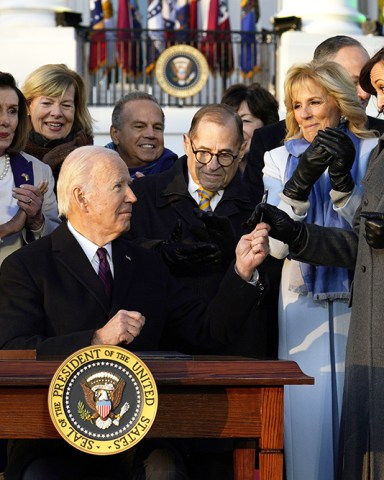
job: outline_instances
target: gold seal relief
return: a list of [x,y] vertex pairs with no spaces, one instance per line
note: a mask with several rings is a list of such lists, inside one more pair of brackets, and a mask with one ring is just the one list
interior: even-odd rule
[[209,69],[207,61],[204,55],[197,49],[188,45],[183,44],[170,47],[163,51],[157,60],[155,72],[157,80],[160,86],[165,92],[178,98],[184,98],[192,96],[199,92],[204,86],[208,79]]
[[48,407],[53,424],[63,438],[74,447],[84,452],[97,455],[109,455],[121,452],[132,447],[144,438],[152,425],[156,415],[158,403],[157,387],[150,371],[143,361],[132,353],[120,347],[96,345],[79,350],[66,359],[57,370],[52,379],[48,395]]

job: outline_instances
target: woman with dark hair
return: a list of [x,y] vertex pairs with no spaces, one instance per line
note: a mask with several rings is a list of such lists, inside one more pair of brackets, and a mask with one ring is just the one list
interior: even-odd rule
[[[223,96],[220,102],[230,106],[238,113],[242,120],[243,124],[243,133],[246,144],[245,154],[249,151],[251,141],[254,130],[279,121],[278,108],[278,102],[270,92],[258,83],[254,83],[250,85],[240,84],[234,84],[225,91]],[[240,169],[243,173],[246,163],[246,154],[243,160],[240,164]]]
[[38,158],[51,167],[56,181],[63,161],[70,152],[80,146],[93,144],[92,119],[87,107],[87,101],[86,88],[83,80],[80,75],[63,64],[46,64],[31,72],[26,79],[22,89],[27,101],[30,119],[30,132],[25,151]]
[[14,78],[11,74],[0,72],[0,264],[8,255],[33,239],[38,238],[49,233],[56,228],[59,222],[56,199],[54,192],[54,180],[50,168],[34,157],[23,152],[28,138],[29,126],[26,101],[21,91],[17,88]]

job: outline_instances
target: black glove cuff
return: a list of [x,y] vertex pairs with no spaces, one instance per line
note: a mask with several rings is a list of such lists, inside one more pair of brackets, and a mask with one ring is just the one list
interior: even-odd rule
[[283,194],[287,197],[295,200],[304,202],[308,200],[309,194],[310,194],[311,186],[305,187],[300,180],[294,173],[292,177],[286,183],[283,190]]
[[330,174],[330,179],[331,185],[333,190],[340,192],[346,192],[344,193],[351,192],[355,186],[355,182],[354,182],[350,173],[346,174],[341,176],[337,178],[333,178],[332,174],[331,176]]

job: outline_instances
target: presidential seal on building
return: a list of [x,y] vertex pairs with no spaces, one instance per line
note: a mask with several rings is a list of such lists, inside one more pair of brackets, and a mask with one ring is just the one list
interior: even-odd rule
[[79,350],[65,360],[57,370],[51,381],[48,396],[48,407],[53,424],[63,438],[74,447],[84,452],[97,455],[107,455],[121,452],[134,446],[147,434],[156,416],[158,401],[158,395],[156,385],[150,370],[140,358],[123,348],[112,346],[93,346]]
[[209,70],[207,61],[205,57],[200,51],[193,47],[186,45],[177,45],[168,48],[162,52],[157,61],[155,70],[156,78],[160,86],[165,92],[178,98],[184,98],[192,96],[199,92],[207,82]]

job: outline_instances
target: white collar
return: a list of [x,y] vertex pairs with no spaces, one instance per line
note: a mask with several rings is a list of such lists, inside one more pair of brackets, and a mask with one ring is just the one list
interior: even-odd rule
[[[75,238],[84,252],[90,262],[92,263],[95,257],[97,250],[99,246],[95,244],[78,232],[72,225],[69,220],[67,222],[68,228]],[[110,263],[112,259],[112,247],[111,242],[109,242],[103,246],[107,251]]]

